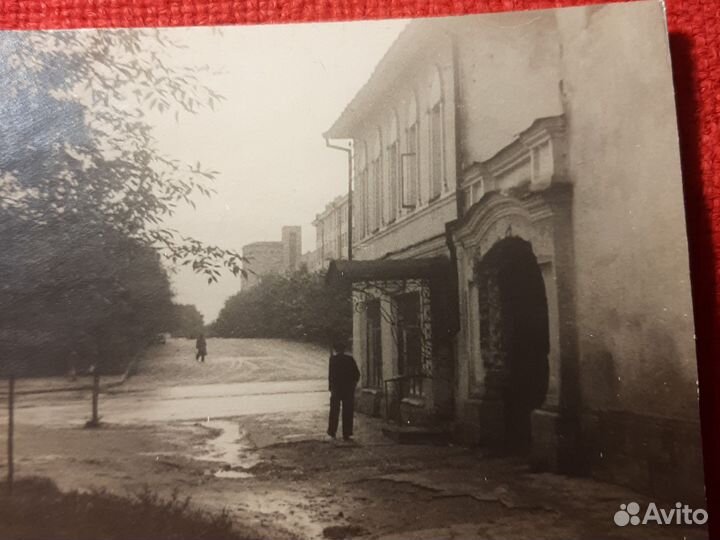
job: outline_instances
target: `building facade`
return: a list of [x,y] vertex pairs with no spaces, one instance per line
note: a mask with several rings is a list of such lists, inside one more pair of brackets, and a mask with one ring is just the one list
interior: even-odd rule
[[[352,280],[354,304],[353,351],[363,371],[358,407],[405,425],[446,426],[458,440],[527,455],[537,467],[587,473],[657,495],[703,500],[703,485],[692,312],[679,159],[670,71],[657,44],[667,41],[658,4],[641,2],[618,10],[611,5],[480,17],[412,21],[325,136],[353,140],[355,259],[330,264],[329,279]],[[646,17],[625,18],[628,9],[644,11]]]
[[272,273],[277,273],[281,271],[283,267],[283,246],[282,242],[276,241],[261,241],[245,245],[242,249],[242,254],[245,259],[243,263],[243,273],[241,277],[241,290],[248,290],[258,284],[263,276]]
[[326,269],[330,261],[335,260],[346,259],[348,251],[348,194],[337,197],[326,206],[322,213],[317,214],[312,224],[316,230],[316,241],[315,262],[317,267],[310,270]]
[[243,272],[241,276],[241,290],[248,290],[258,284],[264,275],[275,273],[280,274],[299,269],[302,262],[302,249],[301,226],[283,226],[281,232],[281,241],[261,241],[245,245],[242,249],[242,254],[245,259],[243,263]]
[[319,252],[316,248],[316,250],[308,251],[302,254],[301,259],[301,265],[310,272],[316,272],[322,268],[322,262],[319,256]]
[[293,271],[299,269],[302,259],[302,234],[300,226],[283,226],[281,231],[282,255],[282,268],[286,271]]

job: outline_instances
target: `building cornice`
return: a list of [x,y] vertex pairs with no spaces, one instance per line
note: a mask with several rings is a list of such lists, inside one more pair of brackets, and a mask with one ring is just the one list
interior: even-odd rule
[[555,182],[567,181],[567,158],[565,120],[563,115],[537,119],[512,142],[484,162],[474,162],[463,171],[461,189],[465,189],[472,185],[481,184],[483,194],[499,191],[505,191],[527,185],[530,191],[544,190]]
[[391,224],[380,230],[376,233],[366,237],[359,241],[354,243],[352,247],[361,249],[368,247],[373,243],[380,240],[389,235],[395,233],[404,227],[410,226],[416,221],[421,219],[428,214],[450,204],[454,204],[456,199],[456,193],[453,191],[449,191],[442,196],[431,203],[411,213],[401,217]]
[[372,72],[367,81],[348,104],[334,123],[322,136],[332,139],[353,138],[353,132],[356,126],[362,124],[366,119],[368,111],[376,106],[379,100],[384,100],[387,92],[391,92],[397,81],[408,68],[414,60],[427,61],[426,49],[432,44],[435,37],[447,33],[447,28],[440,21],[453,19],[450,17],[442,18],[413,20],[403,29]]

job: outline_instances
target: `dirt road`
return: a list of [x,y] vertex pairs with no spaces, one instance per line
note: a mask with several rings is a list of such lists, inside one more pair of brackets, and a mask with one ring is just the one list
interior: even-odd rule
[[378,420],[358,416],[355,445],[328,441],[324,435],[327,407],[325,350],[277,341],[211,340],[207,365],[193,362],[191,341],[174,341],[151,352],[134,378],[112,395],[100,397],[104,426],[94,431],[80,428],[88,409],[87,396],[72,396],[50,402],[26,398],[18,411],[17,474],[49,476],[63,489],[103,489],[123,494],[139,491],[144,485],[166,496],[175,490],[198,506],[213,510],[227,509],[238,524],[266,539],[300,538],[467,539],[561,539],[703,538],[703,531],[685,527],[616,527],[611,519],[621,503],[646,501],[642,496],[625,489],[593,481],[530,472],[522,461],[487,458],[472,450],[449,446],[398,446],[382,437]]
[[[137,368],[136,373],[126,383],[103,392],[100,402],[100,413],[104,421],[111,424],[144,424],[150,422],[163,422],[201,420],[291,411],[319,410],[326,405],[326,387],[327,356],[324,350],[309,344],[288,343],[281,340],[254,340],[208,339],[209,356],[204,364],[194,361],[194,341],[177,339],[169,341],[166,345],[153,347]],[[90,413],[89,391],[66,394],[20,396],[18,403],[18,424],[83,426]],[[39,386],[46,387],[89,385],[90,380],[68,381],[46,380],[39,381],[18,381],[16,390],[35,389]]]
[[254,382],[311,380],[326,379],[328,350],[315,345],[268,339],[218,339],[212,338],[207,340],[208,355],[204,364],[194,361],[195,354],[194,341],[185,339],[171,339],[167,344],[155,346],[149,353],[147,360],[139,364],[136,376],[129,381],[127,389],[135,389],[149,386],[153,388],[176,386]]

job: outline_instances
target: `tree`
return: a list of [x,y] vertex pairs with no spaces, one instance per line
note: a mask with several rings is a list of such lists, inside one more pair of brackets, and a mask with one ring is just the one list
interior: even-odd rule
[[169,68],[166,64],[180,46],[165,38],[159,30],[120,30],[112,31],[12,33],[3,34],[0,49],[4,53],[3,82],[11,98],[2,105],[11,133],[4,137],[6,144],[14,144],[0,162],[0,209],[28,222],[62,226],[68,221],[107,226],[163,253],[175,263],[192,265],[195,270],[205,273],[210,281],[216,281],[223,267],[238,275],[242,258],[236,252],[196,241],[162,225],[181,203],[193,205],[195,195],[208,196],[213,192],[208,185],[218,173],[196,164],[185,164],[160,153],[145,114],[148,109],[181,117],[215,105],[224,99],[200,81],[203,71],[195,66]]
[[264,276],[259,284],[246,291],[242,291],[228,299],[211,329],[214,335],[230,337],[282,338],[316,342],[326,344],[334,339],[350,337],[352,333],[352,305],[349,287],[325,285],[324,274],[300,270],[283,276],[279,275]]
[[30,228],[24,223],[16,224],[16,230],[11,230],[6,221],[0,229],[0,238],[22,238],[23,242],[3,242],[4,249],[0,264],[0,307],[0,341],[6,366],[17,374],[61,373],[73,367],[80,370],[94,364],[104,371],[120,371],[158,332],[169,330],[172,320],[170,283],[155,251],[110,229],[91,230],[87,226],[58,229],[44,227]]
[[195,305],[183,304],[173,304],[174,317],[173,324],[171,331],[172,335],[177,337],[194,338],[204,331],[204,318]]
[[201,82],[202,72],[193,67],[169,67],[168,60],[178,48],[158,31],[119,30],[115,31],[4,33],[0,38],[0,76],[5,94],[0,103],[0,251],[0,348],[5,368],[34,372],[59,371],[70,363],[94,362],[115,369],[141,348],[152,334],[172,327],[171,295],[168,279],[158,253],[176,264],[190,265],[214,282],[224,268],[237,275],[242,257],[231,250],[206,245],[162,225],[180,204],[193,204],[193,197],[211,195],[209,184],[217,173],[198,164],[186,164],[160,154],[145,114],[149,110],[176,115],[192,114],[223,99]]

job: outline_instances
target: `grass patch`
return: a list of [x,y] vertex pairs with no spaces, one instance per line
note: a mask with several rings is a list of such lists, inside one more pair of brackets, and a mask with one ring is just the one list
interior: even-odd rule
[[233,530],[229,515],[225,512],[214,514],[191,508],[189,498],[181,498],[176,495],[165,499],[146,489],[131,497],[122,497],[104,492],[82,493],[75,492],[61,493],[51,480],[31,478],[17,481],[12,498],[4,493],[0,497],[0,538],[10,540],[247,540],[253,537]]

